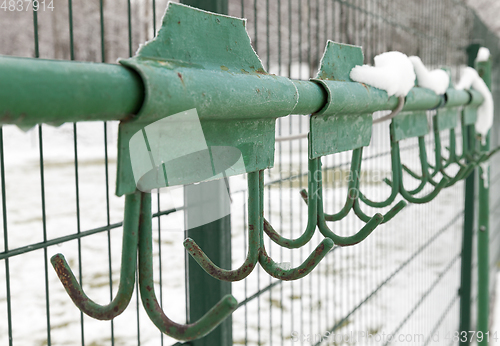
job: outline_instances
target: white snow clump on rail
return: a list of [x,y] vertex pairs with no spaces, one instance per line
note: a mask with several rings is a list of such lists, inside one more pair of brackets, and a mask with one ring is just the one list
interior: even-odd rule
[[481,136],[483,145],[485,144],[486,136],[493,123],[494,111],[494,106],[492,94],[482,78],[480,77],[475,69],[470,67],[465,67],[460,80],[456,87],[459,90],[468,89],[471,87],[483,95],[484,101],[478,108],[477,113],[477,118],[475,126],[476,132],[482,135]]
[[489,49],[485,47],[481,47],[478,51],[475,61],[478,62],[488,61],[490,56],[490,52]]
[[437,69],[429,71],[422,62],[420,58],[416,56],[411,56],[409,58],[413,65],[416,73],[418,86],[432,90],[438,95],[444,94],[449,86],[450,77],[447,72],[441,69]]
[[406,96],[414,85],[415,79],[415,75],[412,64],[406,55],[400,52],[392,51],[375,56],[374,61],[374,66],[364,65],[355,67],[351,70],[350,75],[351,79],[357,82],[363,83],[387,91],[389,96]]

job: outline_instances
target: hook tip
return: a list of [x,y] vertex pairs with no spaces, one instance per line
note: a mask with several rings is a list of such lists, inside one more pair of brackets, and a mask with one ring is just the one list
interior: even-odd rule
[[186,250],[190,251],[192,248],[192,247],[196,246],[196,244],[194,240],[188,237],[183,241],[183,245],[186,249]]
[[396,204],[396,207],[400,210],[407,206],[407,202],[404,200],[402,200]]
[[334,244],[335,244],[333,240],[329,238],[325,238],[321,243],[325,246],[324,247],[328,249],[329,250],[333,248]]
[[63,254],[62,253],[58,253],[54,255],[53,255],[50,260],[53,267],[55,268],[64,264],[67,263],[65,258]]
[[222,298],[221,303],[223,306],[231,311],[233,311],[238,307],[238,303],[234,296],[230,294],[229,294],[227,295],[226,295]]

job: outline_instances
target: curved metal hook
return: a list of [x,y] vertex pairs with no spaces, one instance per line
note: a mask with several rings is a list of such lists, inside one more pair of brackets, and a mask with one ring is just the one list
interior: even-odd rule
[[301,279],[310,273],[328,253],[334,247],[334,243],[331,239],[327,238],[321,241],[321,242],[302,264],[295,268],[289,269],[284,268],[279,264],[273,261],[266,251],[264,245],[261,245],[259,260],[259,262],[265,271],[270,275],[275,278],[286,281]]
[[[416,204],[420,204],[427,203],[434,199],[444,187],[448,184],[449,180],[445,177],[443,177],[440,182],[436,185],[435,189],[426,195],[421,197],[416,197],[408,192],[404,187],[403,179],[400,179],[399,184],[399,191],[403,198],[405,198],[408,202]],[[403,171],[401,162],[399,146],[399,142],[395,141],[390,143],[392,147],[396,148],[398,164],[397,168],[402,177]],[[424,164],[427,163],[426,156],[423,159],[421,156],[421,159]],[[430,182],[430,176],[426,175],[427,178]]]
[[[326,221],[338,221],[342,219],[347,216],[349,212],[352,208],[354,201],[357,197],[357,188],[359,179],[359,175],[357,169],[359,166],[359,160],[361,160],[359,149],[355,149],[353,152],[352,157],[350,173],[353,179],[349,179],[348,187],[348,191],[345,203],[342,209],[338,213],[334,214],[330,214],[324,213]],[[317,205],[317,201],[320,190],[318,188],[319,184],[316,184],[316,189],[312,190],[314,193],[315,198],[309,201],[309,193],[305,190],[301,190],[300,193],[302,198],[309,207],[311,202]],[[318,180],[322,180],[322,176],[321,171],[317,171],[320,176]],[[322,182],[319,183],[322,185]]]
[[[305,232],[300,237],[293,239],[286,238],[277,233],[267,220],[264,218],[263,230],[276,244],[291,249],[297,248],[301,247],[310,241],[314,234],[317,222],[317,198],[313,198],[309,204],[308,202],[308,221]],[[320,159],[310,159],[308,163],[309,172],[308,179],[308,190],[316,193],[318,184],[316,178],[316,173],[318,170],[318,163]]]
[[[429,170],[430,165],[427,160],[426,146],[424,136],[418,137],[419,147],[419,156],[422,174],[423,175],[419,175],[411,170],[405,165],[401,164],[401,168],[414,178],[421,181],[418,187],[412,190],[406,190],[403,183],[401,188],[405,196],[413,196],[422,191],[425,186],[428,183],[436,187],[429,195],[433,198],[439,193],[442,188],[450,186],[450,177],[443,173],[443,177],[440,182],[433,181],[433,174]],[[422,199],[414,199],[414,197],[410,197],[408,198],[414,201],[419,201]],[[386,183],[390,185],[393,183],[385,179]],[[414,203],[427,203],[425,202],[411,202]],[[455,178],[459,178],[458,173]],[[425,196],[422,200],[427,200]],[[399,143],[398,146],[398,152],[399,150]]]
[[500,146],[492,150],[488,153],[485,153],[480,156],[477,160],[476,163],[478,164],[486,161],[490,159],[489,158],[495,154],[500,151]]
[[[379,224],[383,224],[389,221],[400,212],[403,208],[407,206],[407,205],[406,201],[402,200],[401,200],[392,208],[385,214],[383,216],[383,221]],[[353,209],[358,218],[365,222],[370,222],[373,217],[371,217],[366,214],[361,210],[359,200],[356,200],[354,204]]]
[[[422,135],[418,137],[419,149],[419,156],[421,168],[422,175],[420,176],[409,169],[406,165],[402,164],[402,169],[415,179],[420,180],[420,184],[413,190],[406,190],[407,193],[414,195],[422,191],[429,181],[432,180],[429,171],[426,148],[425,139]],[[388,185],[392,184],[388,180],[384,180]]]
[[[321,242],[302,264],[295,268],[288,269],[284,268],[272,260],[272,259],[267,253],[265,249],[263,237],[263,221],[259,222],[260,236],[259,262],[265,271],[270,275],[275,278],[286,281],[295,280],[302,278],[309,274],[329,252],[333,248],[334,244],[332,240],[327,238],[321,241]],[[264,195],[263,197],[264,190],[263,171],[259,171],[259,181],[260,211],[261,209],[260,215],[262,221],[263,219],[263,207]]]
[[377,226],[383,222],[384,218],[380,213],[376,213],[357,233],[351,236],[340,236],[336,234],[330,229],[326,223],[325,216],[323,212],[323,205],[321,195],[318,204],[318,226],[321,233],[326,237],[331,239],[336,245],[343,246],[349,246],[354,245],[362,241],[370,235]]
[[[475,167],[475,163],[471,162],[466,165],[459,163],[458,159],[458,155],[456,155],[455,132],[453,128],[450,131],[450,156],[447,160],[442,157],[441,152],[441,145],[440,134],[437,128],[434,130],[435,148],[435,164],[434,171],[431,175],[431,178],[435,176],[440,172],[448,181],[445,187],[450,187],[460,180],[469,175]],[[449,175],[445,172],[445,168],[449,167],[453,163],[459,164],[460,168],[456,175],[453,177]],[[430,179],[429,181],[435,186],[435,182]],[[445,163],[443,166],[443,161]]]
[[[361,172],[362,154],[363,148],[358,148],[353,150],[351,163],[350,174],[351,179],[349,179],[348,192],[345,203],[341,211],[335,214],[328,214],[323,211],[324,217],[326,221],[339,221],[347,215],[352,208],[358,217],[358,218],[366,223],[371,221],[372,217],[368,216],[360,209],[360,205],[358,197],[360,193],[359,186],[360,170]],[[406,206],[406,202],[400,201],[388,212],[383,217],[383,221],[380,223],[385,223],[390,220]],[[308,202],[308,195],[306,191],[302,189],[301,194],[307,205]],[[322,189],[318,189],[318,195],[322,197]],[[322,184],[321,174],[320,176],[320,184]]]
[[386,207],[392,204],[398,194],[399,190],[399,183],[402,178],[399,169],[398,171],[399,163],[398,159],[399,155],[399,149],[393,146],[391,140],[391,157],[392,177],[392,181],[395,184],[391,184],[391,193],[389,197],[385,200],[380,202],[376,202],[369,199],[360,192],[359,193],[359,199],[364,203],[371,207],[380,208]]
[[404,106],[405,102],[405,97],[403,96],[399,96],[398,99],[398,104],[396,108],[389,114],[380,118],[373,120],[373,124],[375,124],[383,122],[389,120],[393,118],[400,113]]
[[319,179],[318,186],[318,227],[320,231],[326,238],[330,238],[336,245],[343,246],[349,246],[354,245],[362,241],[371,234],[378,225],[383,222],[383,216],[379,213],[375,214],[357,233],[351,236],[340,236],[334,233],[328,226],[326,222],[323,205],[322,190],[322,179]]
[[176,323],[169,319],[164,313],[157,300],[154,288],[152,254],[152,229],[151,206],[151,195],[147,193],[142,193],[141,214],[141,220],[139,230],[139,284],[142,302],[147,314],[160,331],[178,340],[193,340],[202,337],[207,334],[215,328],[237,308],[237,300],[231,295],[226,295],[202,317],[197,322],[185,325]]
[[[389,221],[403,209],[407,204],[404,200],[400,201],[385,214],[383,216],[383,220],[381,224],[385,223]],[[367,223],[371,221],[373,217],[368,216],[361,210],[360,206],[359,199],[356,199],[353,208],[356,215],[363,221]],[[359,163],[357,168],[357,172],[359,176],[361,169],[361,164],[362,148],[360,148],[360,158]],[[356,190],[360,195],[359,184],[359,180],[358,178]]]
[[248,250],[247,257],[242,265],[238,269],[232,270],[223,269],[214,264],[192,238],[185,239],[183,245],[196,262],[211,276],[220,280],[227,281],[238,281],[243,279],[249,275],[253,270],[259,258],[260,237],[259,232],[259,212],[260,208],[259,201],[259,172],[250,172],[247,177],[248,181],[248,215],[249,221],[248,230]]
[[500,151],[500,146],[486,153],[482,152],[470,147],[470,137],[474,137],[476,132],[475,131],[474,125],[466,125],[462,124],[462,138],[463,148],[462,153],[459,159],[466,159],[471,162],[473,162],[477,165],[488,160],[493,155]]
[[137,192],[126,196],[123,227],[123,236],[120,279],[118,291],[114,299],[107,305],[100,305],[92,301],[85,293],[75,277],[67,262],[62,254],[56,254],[51,258],[51,262],[58,276],[66,291],[76,306],[83,312],[89,316],[101,320],[110,320],[121,314],[129,304],[134,289],[139,227],[139,220],[141,200],[141,195]]

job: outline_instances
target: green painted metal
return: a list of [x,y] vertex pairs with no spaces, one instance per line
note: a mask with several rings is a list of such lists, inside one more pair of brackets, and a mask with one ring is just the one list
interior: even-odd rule
[[[226,295],[232,293],[232,286],[230,282],[219,280],[206,274],[203,268],[196,262],[192,256],[187,257],[187,289],[189,296],[188,303],[188,321],[197,321]],[[217,266],[221,268],[231,268],[232,249],[231,242],[231,216],[228,209],[228,215],[212,222],[195,228],[190,227],[189,222],[192,212],[189,208],[185,213],[187,236],[204,249],[204,253]],[[224,321],[211,332],[204,337],[191,341],[191,346],[209,346],[214,345],[233,346],[232,329],[232,316],[228,316]],[[182,3],[215,13],[228,14],[228,0],[183,0]],[[193,196],[189,189],[184,188],[184,201],[185,205],[198,202],[202,196],[197,195]],[[224,200],[220,188],[217,193],[220,200]],[[224,182],[219,181],[219,185],[227,182],[224,178]]]
[[152,259],[153,255],[152,234],[151,201],[151,195],[147,193],[141,193],[141,211],[139,231],[139,284],[142,302],[147,314],[160,331],[178,340],[193,340],[204,336],[210,332],[216,327],[237,308],[237,302],[233,296],[229,295],[224,296],[216,305],[196,322],[186,325],[182,325],[174,322],[165,315],[157,299],[155,292],[155,285],[153,277],[153,263]]
[[[332,88],[344,85],[348,87],[360,86],[362,84],[352,82],[349,75],[352,68],[363,63],[363,55],[361,47],[337,43],[328,41],[316,78],[311,80],[322,84],[327,92],[327,104],[318,112],[310,117],[309,148],[309,160],[315,160],[323,156],[353,149],[351,164],[350,176],[355,178],[349,181],[348,192],[344,206],[338,213],[331,215],[324,213],[322,198],[322,177],[319,178],[317,193],[311,195],[304,191],[300,192],[310,207],[313,201],[318,204],[317,211],[317,220],[318,226],[323,235],[333,240],[336,244],[345,246],[355,244],[366,238],[380,223],[388,221],[407,204],[404,202],[400,203],[385,215],[377,214],[373,217],[369,217],[361,211],[357,198],[357,192],[359,188],[359,180],[362,155],[362,147],[370,144],[372,129],[372,114],[360,112],[350,115],[349,107],[356,107],[360,105],[356,99],[360,93],[348,94],[340,107],[333,101],[339,94],[334,92]],[[349,237],[342,237],[337,235],[327,226],[326,221],[337,221],[345,217],[356,204],[355,212],[361,219],[368,223],[356,234]],[[363,85],[363,93],[372,90]],[[328,83],[335,81],[335,84]]]
[[472,106],[476,106],[476,107],[480,106],[483,102],[484,101],[484,97],[477,91],[473,89],[469,89],[471,90],[467,90],[470,94],[471,95],[471,99],[468,105]]
[[[372,121],[370,111],[362,111],[363,106],[369,108],[373,100],[372,94],[366,99],[367,92],[371,91],[366,87],[352,81],[349,75],[353,67],[363,64],[364,57],[361,47],[328,41],[316,78],[312,80],[322,85],[327,93],[327,101],[323,108],[310,117],[309,155],[311,159],[327,155],[358,148],[370,144]],[[338,88],[342,88],[346,91],[342,93],[336,92]],[[387,97],[382,97],[381,101],[387,102]],[[379,95],[375,90],[374,95]],[[368,103],[363,105],[363,100]]]
[[[353,149],[351,171],[359,176],[362,158],[362,147],[369,144],[372,130],[371,112],[397,108],[398,100],[384,91],[350,81],[349,70],[363,62],[362,49],[358,47],[329,42],[317,76],[312,81],[297,81],[267,73],[251,46],[243,20],[198,10],[179,4],[171,3],[157,37],[143,46],[135,57],[120,62],[123,66],[98,64],[39,61],[34,65],[30,59],[0,57],[0,72],[10,70],[2,80],[14,83],[13,91],[26,86],[22,105],[5,85],[0,84],[0,123],[28,127],[38,123],[60,124],[67,121],[120,119],[117,195],[127,194],[127,215],[137,221],[138,213],[128,209],[140,205],[141,211],[139,239],[139,279],[142,301],[150,317],[162,332],[182,340],[193,340],[206,335],[234,311],[237,303],[231,295],[224,296],[206,315],[201,316],[208,306],[214,305],[212,299],[190,315],[190,319],[199,321],[189,325],[180,325],[173,322],[163,313],[155,296],[152,269],[151,202],[149,193],[141,193],[140,204],[131,159],[130,143],[136,134],[142,135],[148,152],[152,155],[153,150],[198,152],[192,143],[168,145],[160,142],[155,148],[148,132],[160,121],[195,110],[209,151],[217,147],[233,147],[238,149],[244,162],[244,171],[230,170],[227,175],[249,172],[249,257],[239,269],[231,270],[227,259],[211,261],[214,251],[206,241],[200,247],[193,239],[187,239],[185,245],[196,264],[212,276],[225,281],[241,280],[251,272],[257,261],[271,276],[284,280],[298,280],[313,270],[335,244],[343,246],[355,244],[363,240],[381,223],[390,220],[406,203],[402,200],[385,215],[366,216],[360,208],[360,201],[375,207],[385,207],[392,203],[398,193],[411,203],[425,203],[433,199],[441,189],[466,176],[466,166],[454,177],[447,177],[442,170],[453,163],[462,165],[456,152],[454,129],[457,121],[457,107],[467,104],[463,124],[472,128],[473,114],[468,109],[480,104],[483,99],[474,92],[450,89],[443,98],[426,89],[413,88],[405,99],[404,111],[391,124],[392,193],[384,202],[372,202],[360,193],[360,199],[347,195],[345,205],[339,213],[331,215],[323,213],[322,182],[314,173],[321,172],[321,156]],[[290,114],[312,114],[309,141],[310,175],[309,194],[305,194],[310,218],[305,232],[297,239],[282,238],[263,217],[263,170],[274,164],[275,119]],[[296,268],[288,269],[273,261],[265,251],[263,233],[282,246],[290,248],[301,247],[310,241],[317,225],[325,238],[306,261]],[[420,153],[422,164],[422,184],[415,190],[407,191],[403,184],[399,141],[417,136],[425,151]],[[439,108],[435,118],[436,154],[441,153],[439,131],[450,130],[450,156],[446,159],[437,156],[435,172],[429,173],[423,137],[428,131],[424,110]],[[186,163],[176,162],[180,174],[177,180],[165,175],[162,186],[144,185],[149,188],[198,182],[210,178],[200,175],[196,154]],[[346,237],[337,236],[327,225],[326,221],[335,221],[347,215],[351,208],[366,224],[357,234]],[[113,317],[106,309],[122,308],[122,289],[110,305],[102,307],[92,303],[78,286],[76,291],[68,290],[71,295],[81,294],[86,299],[81,309],[90,315]],[[70,285],[77,287],[77,283],[62,256],[56,256],[53,260],[63,282],[68,278]],[[56,111],[47,112],[49,105],[38,100],[44,93],[50,93],[52,102],[59,102]],[[227,10],[227,2],[215,0],[206,4],[205,9]],[[33,84],[46,78],[52,90],[40,92]],[[415,197],[428,182],[437,187],[424,197]],[[439,171],[446,176],[438,184],[431,179]],[[124,248],[124,255],[132,261],[136,251]],[[138,241],[124,236],[124,242],[137,246]],[[219,300],[222,289],[214,289],[215,300]],[[355,179],[350,187],[359,189],[359,180]],[[188,267],[194,272],[197,267],[192,259]],[[164,163],[153,163],[153,168],[165,167]],[[203,6],[202,2],[192,0],[189,4]],[[177,131],[187,131],[180,121]],[[122,271],[130,271],[130,265],[122,265]],[[486,145],[479,154],[489,151]],[[200,248],[207,248],[207,255]]]
[[[259,175],[258,186],[260,207],[259,220],[258,224],[260,235],[259,263],[266,272],[273,277],[278,279],[288,281],[301,279],[312,271],[334,246],[334,242],[330,238],[323,239],[315,249],[302,264],[295,268],[283,268],[283,265],[277,263],[267,254],[264,243],[263,234],[264,220],[263,216],[264,204],[264,172],[260,170]],[[310,179],[315,179],[316,173],[318,171],[313,171]],[[319,171],[320,167],[316,166]]]
[[[359,219],[367,223],[373,221],[373,216],[371,217],[364,213],[361,209],[358,197],[359,189],[359,179],[361,175],[362,148],[353,149],[350,171],[348,176],[352,177],[348,182],[346,199],[344,205],[340,211],[334,214],[321,213],[324,220],[320,222],[324,224],[324,221],[338,221],[346,217],[352,208]],[[316,198],[309,198],[310,194],[305,190],[301,190],[301,195],[306,204],[308,204],[308,208],[310,208],[312,203],[318,204],[318,200],[323,198],[322,193],[322,174],[319,170],[315,178],[319,181],[318,188],[312,190],[309,187],[309,191],[317,191],[312,195]],[[388,222],[400,211],[407,205],[405,201],[399,201],[393,208],[383,215],[383,220],[380,224]],[[351,245],[348,240],[343,240],[344,244],[342,245]],[[318,159],[310,159],[309,164]]]
[[434,131],[437,132],[449,129],[456,128],[458,121],[458,109],[453,109],[441,108],[437,110],[437,114],[434,117],[433,121]]
[[[291,114],[298,100],[297,88],[289,79],[267,74],[250,44],[243,20],[202,11],[179,4],[170,3],[163,21],[163,25],[155,39],[142,46],[135,57],[120,62],[138,72],[144,80],[146,98],[137,118],[120,123],[117,195],[131,193],[136,187],[130,161],[129,142],[134,134],[153,122],[190,109],[196,109],[208,147],[219,146],[230,146],[240,150],[245,164],[246,172],[261,170],[272,166],[274,161],[275,118]],[[194,167],[186,167],[183,184],[198,182],[197,176],[189,176],[190,172],[198,172],[196,161],[191,161]]]
[[[430,176],[429,181],[432,185],[437,186],[437,183],[431,178],[440,173],[445,178],[449,180],[445,187],[451,186],[469,175],[475,167],[476,163],[472,162],[463,165],[460,161],[461,156],[456,153],[456,141],[455,128],[457,124],[458,109],[451,108],[449,109],[439,109],[433,119],[435,150],[435,163],[434,170]],[[442,149],[440,131],[444,130],[448,129],[450,133],[450,140],[449,155],[448,159],[444,159],[442,155]],[[452,164],[456,164],[459,166],[459,170],[455,176],[448,175],[444,169]]]
[[467,106],[463,108],[462,115],[462,125],[466,126],[475,124],[475,123],[477,119],[477,108],[475,107]]
[[142,104],[144,93],[142,81],[135,72],[117,65],[96,63],[7,57],[0,56],[0,113],[0,124],[14,124],[24,129],[28,129],[39,123],[45,123],[57,126],[65,122],[124,119],[137,113]]
[[472,100],[472,94],[464,93],[462,91],[451,88],[448,88],[445,94],[446,104],[447,107],[456,107],[461,106],[465,104],[469,104]]
[[418,111],[414,112],[402,112],[397,115],[393,120],[393,128],[392,135],[394,141],[398,141],[409,138],[425,136],[429,132],[429,128],[427,118],[425,111]]
[[[360,199],[365,203],[373,207],[384,207],[392,203],[398,193],[408,202],[418,204],[427,203],[436,197],[443,188],[447,186],[449,180],[445,177],[438,183],[434,184],[432,180],[432,175],[429,171],[429,165],[427,161],[426,149],[424,136],[427,131],[423,130],[422,125],[420,130],[422,131],[418,137],[422,175],[421,177],[402,164],[398,137],[399,138],[405,137],[405,134],[409,134],[411,130],[408,126],[413,121],[398,123],[397,117],[392,119],[390,127],[391,139],[391,155],[392,181],[387,179],[383,180],[391,187],[391,194],[386,200],[379,202],[375,202],[370,200],[360,192]],[[412,177],[421,181],[418,187],[412,190],[407,190],[404,185],[403,175],[403,171],[409,173]],[[420,193],[428,182],[431,182],[436,188],[424,196],[416,197],[416,194]],[[435,148],[436,152],[441,150],[439,146]],[[416,130],[415,134],[418,134]],[[419,117],[422,118],[421,114]]]
[[299,100],[293,111],[294,114],[299,114],[308,115],[317,111],[321,109],[324,105],[326,101],[327,97],[327,93],[325,89],[320,85],[316,83],[309,81],[292,80],[292,81],[296,88],[299,96]]
[[248,251],[246,260],[238,269],[230,270],[223,269],[214,264],[210,259],[192,239],[188,238],[184,241],[184,246],[193,259],[211,276],[220,280],[229,281],[238,281],[247,277],[253,270],[258,260],[260,244],[259,223],[259,212],[260,208],[259,199],[259,184],[258,182],[259,172],[250,172],[247,177],[249,190],[248,195]]
[[[479,180],[478,189],[478,222],[477,245],[478,286],[477,319],[477,332],[481,332],[486,336],[489,331],[489,316],[490,312],[489,299],[489,217],[489,194],[490,172],[489,162],[481,165],[478,176]],[[491,60],[476,63],[476,69],[487,85],[491,90]],[[480,143],[480,152],[489,152],[490,148],[490,134],[488,132],[485,143]],[[489,338],[484,337],[482,341],[478,341],[478,345],[489,345]]]
[[[460,295],[460,323],[459,330],[462,332],[471,330],[471,298],[472,268],[473,240],[475,211],[476,207],[475,202],[475,194],[476,184],[475,184],[477,173],[475,168],[465,180],[464,213],[464,219],[462,249]],[[476,148],[474,123],[463,127],[463,134],[469,134],[465,136],[467,143],[464,142],[468,148]],[[468,338],[465,340],[461,340],[460,345],[470,345],[470,341]]]
[[371,139],[372,127],[372,114],[370,113],[356,115],[346,114],[338,114],[330,117],[322,116],[312,116],[310,119],[310,124],[309,147],[310,151],[309,156],[312,159],[331,154],[347,151],[369,145]]
[[[308,200],[308,193],[303,190],[302,195],[306,197],[306,202],[308,205],[308,219],[306,229],[302,234],[302,235],[295,239],[289,239],[282,236],[277,232],[274,229],[268,221],[264,218],[263,230],[274,242],[281,246],[292,249],[301,247],[308,243],[314,235],[317,223],[317,198],[311,198],[311,201]],[[315,172],[318,172],[319,163],[319,159],[308,160],[308,191],[314,194],[318,191],[318,180]]]
[[94,302],[85,294],[62,254],[55,255],[51,258],[51,262],[58,276],[66,291],[78,308],[83,312],[91,317],[101,320],[110,320],[121,314],[129,304],[134,289],[136,268],[137,264],[137,248],[139,233],[139,221],[141,201],[140,193],[137,192],[126,196],[124,216],[121,267],[119,288],[114,299],[107,305],[102,306]]

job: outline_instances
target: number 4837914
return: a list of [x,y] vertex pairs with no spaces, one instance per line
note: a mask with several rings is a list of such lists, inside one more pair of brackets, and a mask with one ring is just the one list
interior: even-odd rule
[[18,12],[23,11],[28,11],[31,9],[34,11],[44,11],[48,10],[53,11],[54,9],[53,0],[48,1],[44,0],[3,0],[0,7],[1,10],[13,12],[16,11]]

